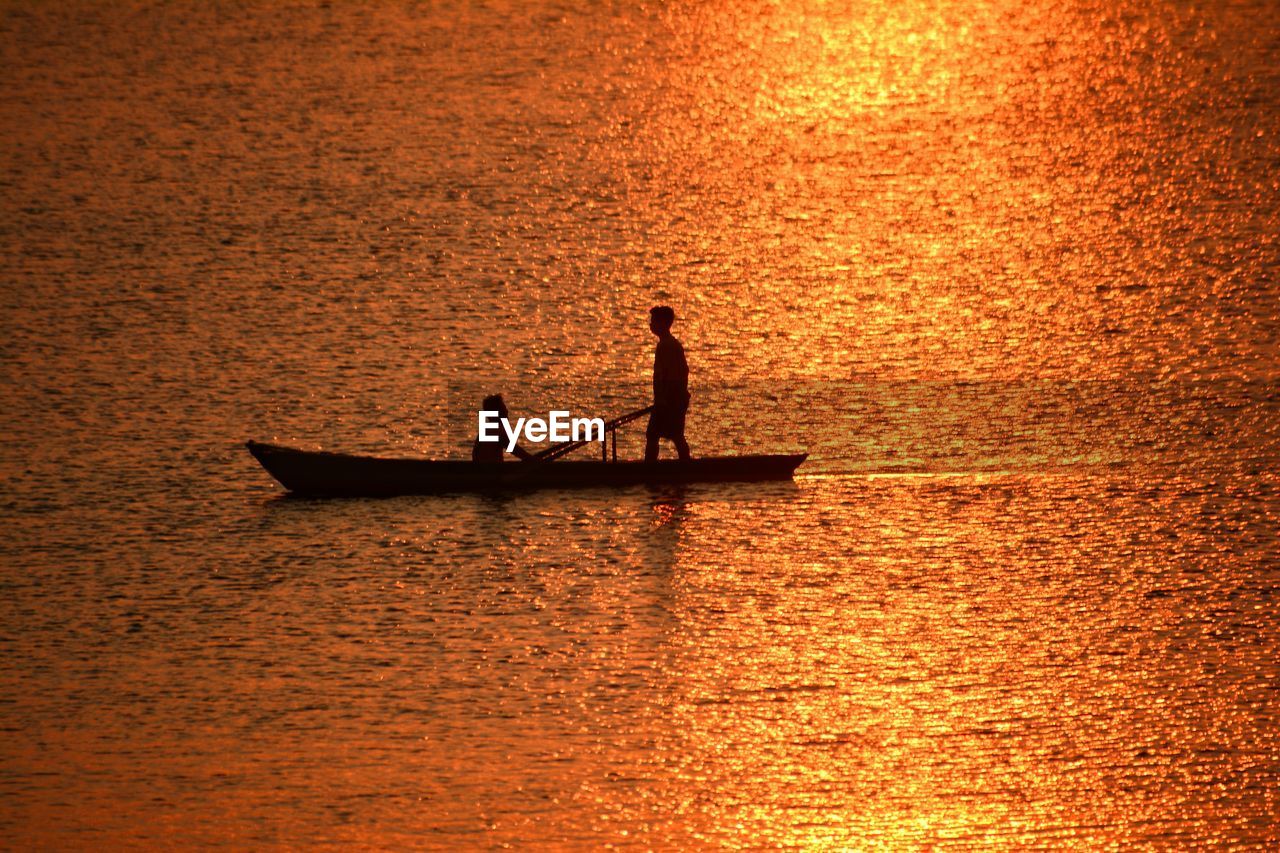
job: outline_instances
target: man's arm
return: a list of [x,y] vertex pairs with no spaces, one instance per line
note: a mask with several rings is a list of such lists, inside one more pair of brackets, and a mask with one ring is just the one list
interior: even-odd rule
[[655,358],[654,381],[654,393],[655,403],[683,405],[687,391],[688,365],[681,345],[676,341],[660,343]]
[[689,371],[688,365],[684,349],[682,345],[677,344],[674,348],[672,376],[672,380],[677,383],[682,391],[687,391]]

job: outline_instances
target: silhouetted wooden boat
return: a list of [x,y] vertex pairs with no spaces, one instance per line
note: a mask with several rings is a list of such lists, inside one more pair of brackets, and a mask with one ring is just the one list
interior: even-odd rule
[[661,460],[650,464],[642,461],[575,461],[482,463],[405,458],[387,458],[301,450],[249,440],[247,447],[264,468],[289,491],[302,494],[334,496],[370,496],[475,491],[524,490],[546,488],[616,487],[633,485],[708,482],[746,482],[790,479],[807,454],[697,458],[691,461]]

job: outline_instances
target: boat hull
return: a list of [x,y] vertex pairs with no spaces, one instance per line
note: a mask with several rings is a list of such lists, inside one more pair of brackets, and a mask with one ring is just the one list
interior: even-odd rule
[[376,457],[309,451],[251,441],[246,444],[250,452],[275,479],[292,492],[311,495],[340,496],[374,496],[479,491],[495,491],[564,488],[620,487],[647,484],[789,480],[807,454],[699,458],[691,461],[661,460],[651,463],[635,461],[577,461],[488,463]]

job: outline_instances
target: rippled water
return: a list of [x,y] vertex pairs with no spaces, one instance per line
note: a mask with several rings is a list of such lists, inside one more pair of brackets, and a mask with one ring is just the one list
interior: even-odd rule
[[[1271,2],[785,2],[769,3],[29,4],[0,9],[0,513],[0,831],[18,847],[176,846],[561,847],[1188,847],[1280,844],[1279,549],[1280,34]],[[480,396],[502,389],[518,415],[560,406],[610,416],[643,405],[652,347],[645,314],[654,302],[673,303],[694,372],[689,434],[695,454],[806,449],[812,455],[793,484],[336,501],[289,500],[242,449],[244,439],[439,457],[466,455]]]

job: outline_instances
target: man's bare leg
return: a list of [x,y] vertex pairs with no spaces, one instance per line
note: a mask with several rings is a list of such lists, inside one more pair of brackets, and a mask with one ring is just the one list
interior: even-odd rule
[[682,435],[674,440],[675,444],[680,460],[689,462],[692,458],[687,440]]

